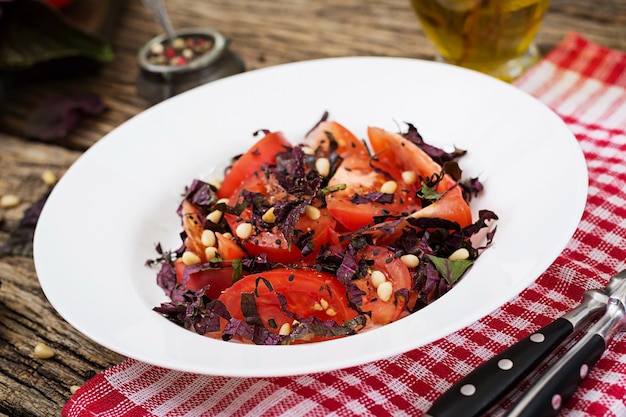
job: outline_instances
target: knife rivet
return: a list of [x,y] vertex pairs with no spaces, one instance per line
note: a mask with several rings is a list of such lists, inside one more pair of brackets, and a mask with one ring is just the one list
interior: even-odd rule
[[460,393],[465,396],[470,396],[474,395],[476,391],[476,387],[474,385],[470,384],[465,384],[467,385],[463,385],[460,389]]
[[530,339],[531,341],[537,343],[541,343],[545,340],[545,336],[541,333],[536,333],[532,335],[531,334]]
[[558,410],[561,406],[562,401],[562,397],[558,394],[556,394],[552,397],[551,404],[551,405],[554,410]]
[[580,373],[579,374],[581,379],[583,379],[587,377],[589,370],[589,368],[587,364],[583,364],[580,369]]
[[498,361],[498,367],[502,370],[509,370],[513,368],[513,362],[509,359],[502,359]]

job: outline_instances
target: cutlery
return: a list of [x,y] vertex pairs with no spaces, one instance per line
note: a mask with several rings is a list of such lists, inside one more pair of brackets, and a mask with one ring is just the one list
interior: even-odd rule
[[557,319],[506,349],[481,365],[459,381],[435,401],[424,417],[455,417],[460,416],[469,417],[481,415],[509,393],[514,387],[520,383],[573,334],[578,331],[606,310],[610,294],[626,286],[626,269],[612,277],[605,289],[594,289],[586,291],[580,304]]
[[564,355],[548,368],[546,372],[518,399],[505,415],[507,417],[545,417],[558,415],[561,410],[573,395],[580,384],[602,356],[613,336],[626,326],[626,282],[610,294],[605,314],[592,326],[586,331],[584,336],[570,348]]
[[141,0],[144,5],[150,12],[157,23],[161,26],[170,42],[176,38],[176,35],[172,25],[163,0]]

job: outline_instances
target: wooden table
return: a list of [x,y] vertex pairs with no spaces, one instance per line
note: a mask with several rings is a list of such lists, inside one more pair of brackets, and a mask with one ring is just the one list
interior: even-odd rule
[[[49,187],[41,180],[41,173],[49,169],[59,177],[88,148],[113,129],[152,104],[136,95],[137,51],[148,40],[161,32],[139,0],[125,3],[114,36],[115,60],[96,74],[21,86],[12,92],[4,114],[0,114],[0,195],[16,194],[22,202],[14,208],[0,208],[0,245],[7,240],[28,207],[45,193]],[[432,59],[435,51],[422,32],[406,0],[381,0],[377,1],[339,0],[315,1],[306,0],[202,1],[168,0],[167,4],[175,27],[208,26],[217,28],[231,40],[231,48],[242,57],[248,70],[290,62],[318,58],[357,55],[395,56]],[[102,347],[83,336],[62,319],[47,301],[39,285],[32,257],[6,256],[0,259],[0,416],[57,416],[71,394],[70,386],[79,386],[92,375],[122,361],[123,357]],[[626,2],[622,0],[553,0],[537,40],[541,51],[549,51],[573,29],[591,40],[612,48],[626,51]],[[49,144],[26,140],[22,134],[28,113],[51,93],[82,91],[99,94],[109,109],[99,116],[87,118],[60,144]],[[32,350],[39,341],[53,347],[55,357],[45,360],[36,358]]]

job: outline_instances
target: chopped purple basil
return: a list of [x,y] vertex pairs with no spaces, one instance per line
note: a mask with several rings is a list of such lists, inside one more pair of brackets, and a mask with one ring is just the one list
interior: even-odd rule
[[389,194],[378,191],[374,191],[363,195],[355,194],[351,197],[350,201],[354,204],[358,205],[359,204],[365,204],[369,203],[376,202],[383,204],[389,204],[393,203],[394,199],[394,194]]
[[[222,339],[243,338],[260,345],[288,344],[317,337],[339,337],[354,334],[367,323],[367,315],[360,309],[365,293],[354,283],[370,272],[375,260],[357,258],[357,252],[369,245],[382,245],[399,257],[405,254],[415,254],[421,262],[411,270],[412,291],[417,292],[417,298],[411,297],[407,288],[394,291],[395,299],[416,300],[406,308],[410,314],[427,305],[450,290],[472,266],[482,251],[491,245],[497,228],[490,226],[499,217],[491,211],[481,210],[475,223],[462,228],[457,222],[436,218],[412,218],[409,213],[379,215],[375,217],[372,224],[354,232],[339,234],[338,239],[343,245],[315,248],[312,241],[313,231],[296,230],[298,221],[308,205],[324,206],[326,195],[346,185],[328,186],[328,178],[321,177],[315,169],[315,156],[306,155],[301,146],[287,148],[276,156],[276,164],[257,174],[274,181],[285,197],[271,204],[262,193],[242,190],[234,207],[217,201],[216,188],[196,179],[185,191],[184,198],[199,207],[204,215],[215,209],[238,216],[247,208],[251,208],[252,222],[257,229],[280,231],[290,245],[295,244],[305,257],[319,249],[315,262],[316,270],[332,273],[345,287],[349,306],[359,314],[356,318],[342,324],[332,320],[324,321],[314,317],[299,317],[290,310],[286,295],[275,292],[282,312],[295,320],[289,335],[276,335],[277,323],[271,318],[265,323],[259,314],[256,302],[259,286],[264,286],[270,291],[274,291],[270,282],[261,276],[257,278],[254,292],[241,294],[240,305],[245,320],[234,319],[221,301],[209,299],[205,294],[207,287],[197,291],[185,290],[185,284],[192,273],[220,267],[219,263],[202,263],[185,267],[181,284],[177,283],[174,261],[182,255],[184,247],[168,252],[157,245],[158,258],[146,263],[161,266],[156,282],[172,300],[153,309],[175,323],[201,334],[222,330]],[[425,143],[415,126],[408,124],[408,131],[402,135],[418,146],[443,167],[442,171],[421,179],[423,187],[415,194],[425,208],[445,195],[435,190],[445,174],[452,176],[462,190],[466,202],[484,190],[478,178],[462,179],[462,172],[456,162],[466,151],[457,149],[450,153]],[[283,265],[269,261],[266,254],[233,261],[234,281],[245,275],[267,271]],[[363,195],[353,194],[351,201],[355,206],[372,202],[392,204],[394,195],[375,191]],[[339,143],[327,131],[329,149],[316,149],[317,156],[322,154],[331,161],[331,175],[343,161],[336,152]],[[468,249],[469,258],[461,260],[450,260],[448,256],[460,248]],[[369,162],[373,170],[388,176],[373,155]],[[275,221],[267,224],[262,216],[271,206],[274,211]],[[474,248],[471,238],[481,233],[482,246]],[[329,113],[325,113],[320,122],[327,120]],[[270,132],[261,129],[257,134]],[[228,227],[224,221],[220,227]]]
[[406,123],[408,127],[408,131],[402,134],[405,138],[418,146],[436,162],[441,165],[442,165],[446,162],[455,160],[466,154],[467,151],[455,148],[453,152],[447,152],[437,147],[427,144],[414,125],[410,123]]

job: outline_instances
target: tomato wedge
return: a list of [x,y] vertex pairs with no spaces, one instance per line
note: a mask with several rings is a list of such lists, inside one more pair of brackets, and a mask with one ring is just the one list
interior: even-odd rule
[[[368,127],[368,137],[374,152],[380,162],[386,165],[394,166],[404,172],[413,172],[417,174],[418,186],[420,178],[424,179],[430,177],[435,174],[441,174],[442,167],[434,161],[422,149],[399,134],[375,127]],[[438,184],[437,191],[442,192],[453,186],[455,182],[450,176],[446,174],[443,180]]]
[[[241,214],[237,215],[226,213],[224,215],[230,227],[234,232],[242,223],[249,223],[253,225],[251,234],[241,239],[241,244],[248,254],[252,256],[266,254],[269,260],[286,264],[297,263],[303,260],[303,254],[293,240],[304,235],[309,236],[309,241],[312,246],[311,252],[305,259],[312,261],[321,247],[329,241],[336,224],[334,219],[326,208],[320,207],[306,211],[300,215],[294,229],[294,235],[291,242],[285,236],[273,220],[260,221],[261,213],[257,216],[253,216],[253,208],[249,205]],[[229,205],[233,206],[242,201],[241,194],[244,190],[250,192],[262,194],[266,199],[270,207],[279,201],[288,198],[288,194],[277,182],[274,177],[261,174],[249,178],[242,183],[239,188],[229,200]]]
[[246,152],[235,161],[222,182],[217,192],[218,198],[230,198],[242,182],[262,167],[276,162],[276,154],[284,151],[292,146],[281,132],[269,132]]
[[[192,273],[191,273],[185,286],[186,289],[196,291],[201,289],[210,285],[205,294],[212,299],[216,299],[221,295],[222,291],[229,287],[232,284],[234,271],[232,267],[224,266]],[[182,259],[177,259],[174,264],[176,273],[177,283],[181,285],[183,281],[185,265]]]
[[[371,145],[378,159],[382,163],[395,165],[404,172],[413,172],[418,175],[417,184],[420,178],[424,179],[441,173],[441,166],[435,162],[419,147],[398,134],[374,127],[368,127],[368,134]],[[445,193],[441,198],[432,204],[412,214],[412,217],[418,218],[423,217],[440,218],[457,222],[462,228],[472,223],[472,219],[470,207],[463,197],[461,189],[449,175],[445,174],[443,179],[438,184],[435,190],[441,193]]]
[[368,275],[353,282],[365,293],[362,298],[361,311],[371,313],[371,320],[373,324],[382,325],[395,321],[405,312],[412,281],[409,271],[406,265],[390,251],[383,247],[369,246],[357,252],[357,260],[366,260],[373,261],[373,265],[368,270]]
[[[205,262],[209,261],[206,255],[207,246],[202,242],[202,236],[205,231],[201,210],[195,205],[187,200],[183,200],[181,210],[182,212],[183,228],[187,236],[185,239],[184,244],[187,250],[194,253],[198,257],[200,262]],[[217,254],[223,260],[232,260],[247,257],[245,251],[233,240],[225,237],[222,233],[215,232]]]
[[314,149],[320,149],[324,155],[330,153],[330,136],[336,141],[337,145],[336,153],[343,158],[352,155],[368,157],[368,150],[364,143],[360,140],[349,130],[342,125],[334,121],[322,121],[312,130],[308,133],[303,143]]
[[[301,269],[281,268],[247,276],[238,281],[223,292],[219,299],[225,305],[231,316],[242,321],[246,320],[241,304],[242,294],[253,294],[257,311],[264,325],[270,332],[278,334],[283,326],[292,326],[294,321],[314,317],[323,321],[332,320],[341,325],[347,321],[355,318],[359,314],[349,307],[346,297],[346,289],[333,275],[311,269]],[[286,300],[285,308],[281,307],[278,293]]]
[[204,228],[201,211],[197,206],[185,199],[181,204],[181,212],[183,227],[183,229],[187,235],[184,241],[184,244],[187,250],[192,252],[197,255],[201,262],[206,262],[205,250],[206,248],[201,239]]
[[383,190],[383,185],[391,180],[381,173],[372,170],[367,159],[356,157],[347,157],[337,169],[334,176],[329,180],[328,188],[337,187],[345,187],[328,194],[326,199],[328,209],[334,218],[349,231],[355,231],[364,226],[373,225],[375,216],[396,215],[407,214],[421,208],[420,202],[413,197],[415,193],[410,187],[406,187],[401,181],[391,193],[393,202],[385,202],[381,200],[363,201],[356,204],[352,199],[359,196],[365,198]]

